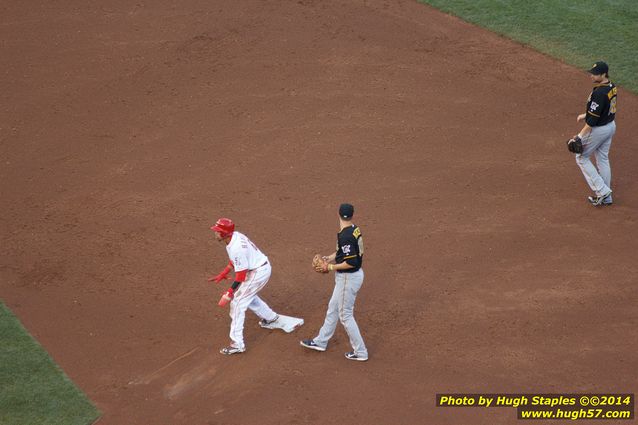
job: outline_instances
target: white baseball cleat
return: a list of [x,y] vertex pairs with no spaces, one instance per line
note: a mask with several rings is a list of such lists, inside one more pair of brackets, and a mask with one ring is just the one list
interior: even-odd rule
[[220,353],[225,355],[229,355],[242,353],[245,352],[245,348],[238,348],[231,345],[227,347],[220,349]]

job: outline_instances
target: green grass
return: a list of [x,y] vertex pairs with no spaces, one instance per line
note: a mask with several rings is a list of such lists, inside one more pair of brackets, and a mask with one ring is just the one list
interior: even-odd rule
[[638,94],[638,0],[418,0],[441,10],[525,44],[582,69],[588,69],[596,60],[605,60],[610,66],[610,74],[612,81]]
[[93,423],[100,415],[98,411],[52,360],[46,352],[27,332],[21,324],[4,304],[0,301],[0,425],[57,425],[84,425]]

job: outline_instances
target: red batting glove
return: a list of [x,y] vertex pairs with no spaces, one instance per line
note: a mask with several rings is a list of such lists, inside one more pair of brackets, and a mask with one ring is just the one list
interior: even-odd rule
[[229,279],[228,275],[231,271],[231,267],[227,266],[224,270],[217,275],[213,277],[208,278],[208,282],[212,282],[219,283],[223,280],[225,279]]
[[232,288],[229,288],[222,296],[217,304],[221,307],[225,306],[226,304],[232,300],[234,296],[233,294],[234,292]]

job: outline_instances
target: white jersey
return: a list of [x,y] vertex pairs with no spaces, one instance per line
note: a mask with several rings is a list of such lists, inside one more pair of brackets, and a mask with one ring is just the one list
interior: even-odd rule
[[229,258],[236,272],[246,270],[254,270],[260,267],[269,260],[256,246],[249,238],[240,232],[234,231],[230,242],[226,247]]

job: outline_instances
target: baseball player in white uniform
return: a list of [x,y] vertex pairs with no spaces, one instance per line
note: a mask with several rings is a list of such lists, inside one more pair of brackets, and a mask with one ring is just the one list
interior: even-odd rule
[[245,346],[243,336],[243,330],[246,310],[250,309],[261,319],[260,324],[263,328],[277,321],[279,316],[258,296],[258,292],[265,287],[271,275],[271,266],[268,259],[247,236],[234,230],[235,226],[231,219],[221,218],[210,228],[215,232],[217,240],[226,244],[226,248],[230,261],[221,273],[207,280],[218,283],[227,278],[233,268],[235,272],[234,282],[220,299],[219,305],[223,306],[230,302],[230,315],[231,319],[230,332],[231,345],[220,350],[220,354],[229,355],[245,352]]

